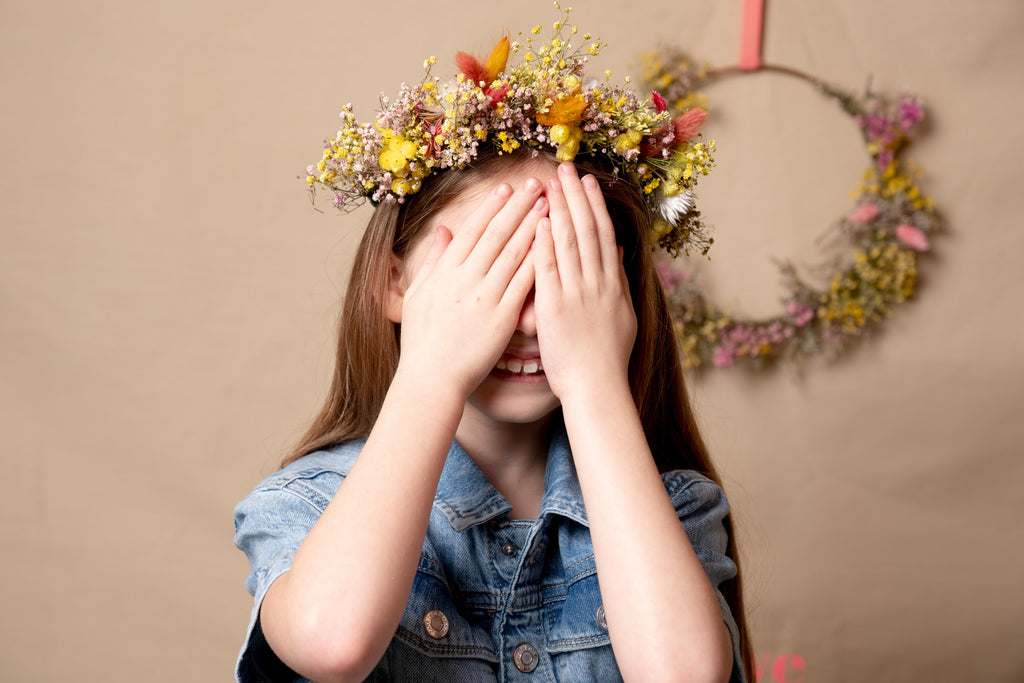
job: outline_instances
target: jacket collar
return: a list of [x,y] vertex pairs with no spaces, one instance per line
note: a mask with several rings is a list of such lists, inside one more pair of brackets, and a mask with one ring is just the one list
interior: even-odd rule
[[[492,485],[476,464],[457,442],[453,442],[439,481],[434,507],[443,514],[456,532],[461,532],[471,527],[508,514],[512,509],[510,504]],[[587,519],[581,490],[564,427],[560,426],[555,432],[550,444],[546,466],[540,519],[544,520],[553,515],[560,515],[587,526]]]

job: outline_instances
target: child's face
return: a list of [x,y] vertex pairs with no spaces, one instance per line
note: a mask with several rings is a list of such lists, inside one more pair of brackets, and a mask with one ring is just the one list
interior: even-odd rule
[[[550,390],[543,371],[543,362],[539,352],[533,292],[524,303],[514,332],[500,360],[467,400],[466,415],[470,423],[483,423],[526,424],[546,421],[559,405],[559,401]],[[476,209],[478,197],[504,181],[516,189],[520,189],[528,178],[537,178],[542,184],[556,176],[556,166],[542,161],[519,164],[482,182],[464,198],[447,205],[433,217],[424,233],[431,236],[436,225],[444,225],[456,234],[466,218]],[[404,278],[406,285],[411,281],[430,248],[429,239],[421,239],[410,251],[406,260]]]

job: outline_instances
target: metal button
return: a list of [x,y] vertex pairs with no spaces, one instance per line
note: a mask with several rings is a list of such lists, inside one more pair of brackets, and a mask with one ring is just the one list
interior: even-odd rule
[[515,555],[518,549],[518,548],[513,542],[507,542],[502,545],[501,549],[504,554],[511,557]]
[[605,610],[602,604],[598,609],[596,615],[596,619],[598,624],[601,629],[607,632],[608,631],[608,627],[606,619]]
[[521,672],[530,673],[536,668],[539,661],[539,654],[536,648],[532,645],[528,643],[521,643],[515,650],[513,654],[514,663]]
[[441,610],[430,610],[425,615],[423,621],[425,629],[429,636],[436,639],[444,638],[449,631],[449,622],[447,617]]

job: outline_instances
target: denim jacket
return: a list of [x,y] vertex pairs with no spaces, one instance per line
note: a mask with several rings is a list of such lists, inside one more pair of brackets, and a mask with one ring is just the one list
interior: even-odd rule
[[[508,519],[511,507],[458,444],[452,444],[441,476],[411,593],[394,637],[368,681],[434,681],[476,683],[488,681],[621,681],[607,630],[583,497],[564,431],[553,439],[547,461],[541,510],[538,520]],[[235,670],[238,682],[305,681],[279,661],[266,643],[259,625],[259,606],[272,581],[289,569],[297,550],[334,495],[354,463],[363,443],[358,440],[305,456],[262,481],[235,509],[235,545],[247,554],[251,569],[245,585],[256,601]],[[737,572],[725,553],[727,537],[722,521],[729,509],[721,487],[695,472],[675,471],[662,475],[666,490],[719,599],[723,617],[732,635],[734,655],[732,683],[743,683],[736,624],[718,586]]]

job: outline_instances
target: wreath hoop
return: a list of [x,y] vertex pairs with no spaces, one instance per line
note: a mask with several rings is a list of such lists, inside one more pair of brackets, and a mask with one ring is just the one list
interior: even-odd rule
[[[902,157],[910,142],[910,131],[925,118],[920,99],[906,92],[890,99],[868,87],[858,96],[791,67],[763,64],[758,70],[784,74],[810,83],[819,93],[835,102],[859,126],[871,163],[854,193],[854,207],[826,232],[846,242],[846,250],[837,257],[810,269],[825,274],[826,287],[816,286],[800,278],[792,262],[780,264],[784,311],[768,318],[750,319],[737,316],[708,300],[694,276],[663,262],[657,266],[668,296],[684,368],[729,367],[739,363],[762,369],[779,361],[796,364],[815,356],[833,360],[892,315],[894,306],[915,296],[918,257],[930,249],[930,236],[942,227],[931,199],[922,193],[917,183],[922,171]],[[745,72],[736,67],[709,70],[692,62],[685,53],[672,48],[643,56],[644,81],[680,111],[695,106],[708,107],[700,85]]]

